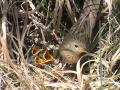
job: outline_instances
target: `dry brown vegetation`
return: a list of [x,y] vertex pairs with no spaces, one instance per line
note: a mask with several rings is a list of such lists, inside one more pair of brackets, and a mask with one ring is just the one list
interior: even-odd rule
[[[0,90],[119,90],[120,88],[120,29],[120,19],[119,15],[120,6],[119,8],[120,3],[119,0],[103,0],[103,4],[101,13],[103,14],[99,22],[98,31],[94,40],[93,46],[95,50],[94,50],[88,55],[92,57],[81,65],[80,60],[86,56],[81,57],[74,68],[72,65],[67,65],[63,62],[58,53],[59,45],[62,41],[65,35],[71,27],[79,18],[83,3],[82,0],[23,0],[0,0]],[[31,52],[33,47],[37,47],[43,49],[42,56],[47,48],[51,56],[54,57],[54,61],[43,64],[36,64],[34,60],[34,56]],[[86,69],[82,66],[90,62],[95,62],[90,65],[89,73],[85,74],[82,73],[82,69]],[[69,68],[66,67],[69,66]]]

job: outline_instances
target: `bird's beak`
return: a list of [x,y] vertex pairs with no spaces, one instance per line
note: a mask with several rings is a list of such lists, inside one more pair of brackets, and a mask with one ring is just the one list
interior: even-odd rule
[[84,48],[80,48],[79,51],[80,53],[84,52],[85,53],[89,52]]
[[83,56],[83,55],[88,53],[88,51],[86,50],[87,49],[81,48],[79,50],[79,56]]

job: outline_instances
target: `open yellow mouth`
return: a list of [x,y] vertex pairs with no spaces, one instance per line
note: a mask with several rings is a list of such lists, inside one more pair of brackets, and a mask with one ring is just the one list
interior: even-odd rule
[[[34,48],[36,47],[32,48],[32,53],[34,57],[34,60],[36,64],[43,64],[49,62],[54,61],[54,57],[49,53],[47,49],[45,50],[38,48]],[[40,53],[41,56],[39,56]]]

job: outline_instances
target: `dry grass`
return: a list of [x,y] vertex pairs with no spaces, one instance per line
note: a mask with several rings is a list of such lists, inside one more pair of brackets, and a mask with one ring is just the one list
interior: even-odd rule
[[[65,33],[68,32],[72,24],[78,19],[81,8],[77,1],[71,0],[58,0],[54,1],[50,0],[49,1],[45,0],[38,0],[31,2],[30,0],[24,1],[26,0],[2,0],[0,3],[1,10],[0,13],[1,20],[0,25],[0,90],[103,90],[101,89],[108,90],[120,90],[120,70],[119,66],[120,54],[120,28],[119,19],[116,7],[116,2],[106,2],[110,0],[105,0],[103,12],[105,13],[104,20],[100,23],[99,30],[94,41],[99,44],[96,47],[96,51],[87,55],[88,56],[92,56],[92,58],[86,62],[82,64],[80,69],[80,60],[86,56],[81,57],[76,66],[75,70],[71,70],[66,69],[66,64],[61,61],[60,57],[57,53],[59,45],[64,37]],[[33,46],[38,46],[46,51],[46,47],[49,50],[55,59],[55,61],[47,64],[37,65],[34,62],[34,56],[30,53]],[[86,75],[82,74],[82,70],[84,65],[88,63],[95,61],[90,67],[90,73]]]

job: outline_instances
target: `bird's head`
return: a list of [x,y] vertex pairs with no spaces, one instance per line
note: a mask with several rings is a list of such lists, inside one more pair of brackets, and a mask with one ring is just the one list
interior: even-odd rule
[[65,38],[63,42],[60,46],[60,47],[59,51],[61,56],[64,58],[65,62],[69,63],[70,64],[77,63],[78,59],[79,61],[80,56],[81,56],[86,53],[87,53],[86,45],[78,40],[72,39],[72,37],[71,37],[67,39]]

